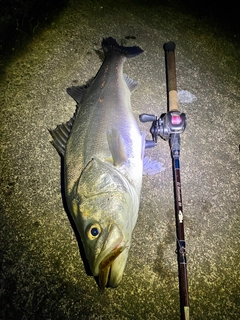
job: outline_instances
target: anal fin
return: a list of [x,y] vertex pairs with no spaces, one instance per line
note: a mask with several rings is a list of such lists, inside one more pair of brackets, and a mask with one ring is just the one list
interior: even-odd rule
[[81,103],[82,100],[84,95],[85,95],[86,89],[87,89],[86,86],[82,85],[84,86],[73,86],[66,89],[67,92],[78,104]]
[[143,174],[146,175],[153,175],[159,173],[165,169],[162,163],[155,160],[151,161],[148,157],[145,157],[143,160]]

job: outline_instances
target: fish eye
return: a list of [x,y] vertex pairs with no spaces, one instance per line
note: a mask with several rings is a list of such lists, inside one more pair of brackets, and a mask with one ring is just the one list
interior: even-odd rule
[[101,232],[101,229],[99,224],[95,223],[96,224],[92,224],[88,227],[87,234],[87,235],[90,240],[94,240],[94,239],[98,238]]

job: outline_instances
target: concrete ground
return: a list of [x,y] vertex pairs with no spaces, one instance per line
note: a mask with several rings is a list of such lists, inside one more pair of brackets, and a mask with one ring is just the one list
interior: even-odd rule
[[[179,319],[179,302],[174,209],[171,161],[168,143],[160,139],[157,147],[146,152],[152,159],[161,160],[166,168],[164,172],[150,177],[144,176],[138,222],[133,234],[132,244],[123,279],[119,287],[100,292],[94,279],[85,271],[75,234],[63,207],[60,188],[60,158],[50,143],[51,138],[47,129],[67,121],[75,111],[75,103],[65,92],[66,87],[84,83],[96,74],[102,62],[95,50],[101,50],[101,38],[110,36],[128,46],[137,45],[144,49],[144,54],[125,62],[124,71],[132,78],[139,81],[139,86],[132,96],[132,104],[135,116],[145,112],[159,115],[166,111],[166,89],[163,44],[170,40],[175,41],[177,46],[176,55],[178,90],[186,90],[196,97],[192,102],[184,99],[179,109],[187,114],[188,122],[186,130],[181,136],[181,167],[182,189],[188,264],[190,307],[190,318],[195,320],[218,319],[240,319],[240,302],[239,165],[240,75],[239,46],[215,27],[198,18],[168,6],[147,5],[144,1],[88,1],[80,3],[73,0],[48,27],[44,29],[19,53],[6,64],[5,75],[0,79],[1,93],[1,124],[0,129],[1,145],[0,238],[1,266],[0,289],[0,319],[168,319]],[[149,125],[138,123],[142,130],[149,131]]]

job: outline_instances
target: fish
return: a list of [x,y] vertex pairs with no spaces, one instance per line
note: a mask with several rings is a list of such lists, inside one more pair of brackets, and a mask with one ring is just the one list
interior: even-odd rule
[[105,58],[97,74],[89,84],[68,88],[67,92],[77,103],[76,111],[70,120],[57,126],[54,130],[49,130],[53,139],[51,142],[63,159],[65,195],[68,209],[79,232],[86,256],[93,276],[98,278],[98,284],[101,289],[118,286],[122,279],[131,243],[132,233],[138,217],[143,170],[143,158],[145,146],[145,134],[141,133],[132,111],[130,98],[131,94],[136,88],[138,83],[123,73],[123,66],[126,59],[137,56],[144,51],[138,46],[127,47],[119,45],[115,39],[109,37],[102,40],[102,46]]

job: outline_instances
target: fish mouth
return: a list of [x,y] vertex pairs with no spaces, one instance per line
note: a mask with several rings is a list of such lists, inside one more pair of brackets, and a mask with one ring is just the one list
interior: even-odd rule
[[116,259],[123,251],[126,247],[121,246],[113,250],[100,262],[99,267],[99,271],[98,282],[100,289],[104,289],[106,286],[108,282],[110,276],[112,265],[113,263]]

